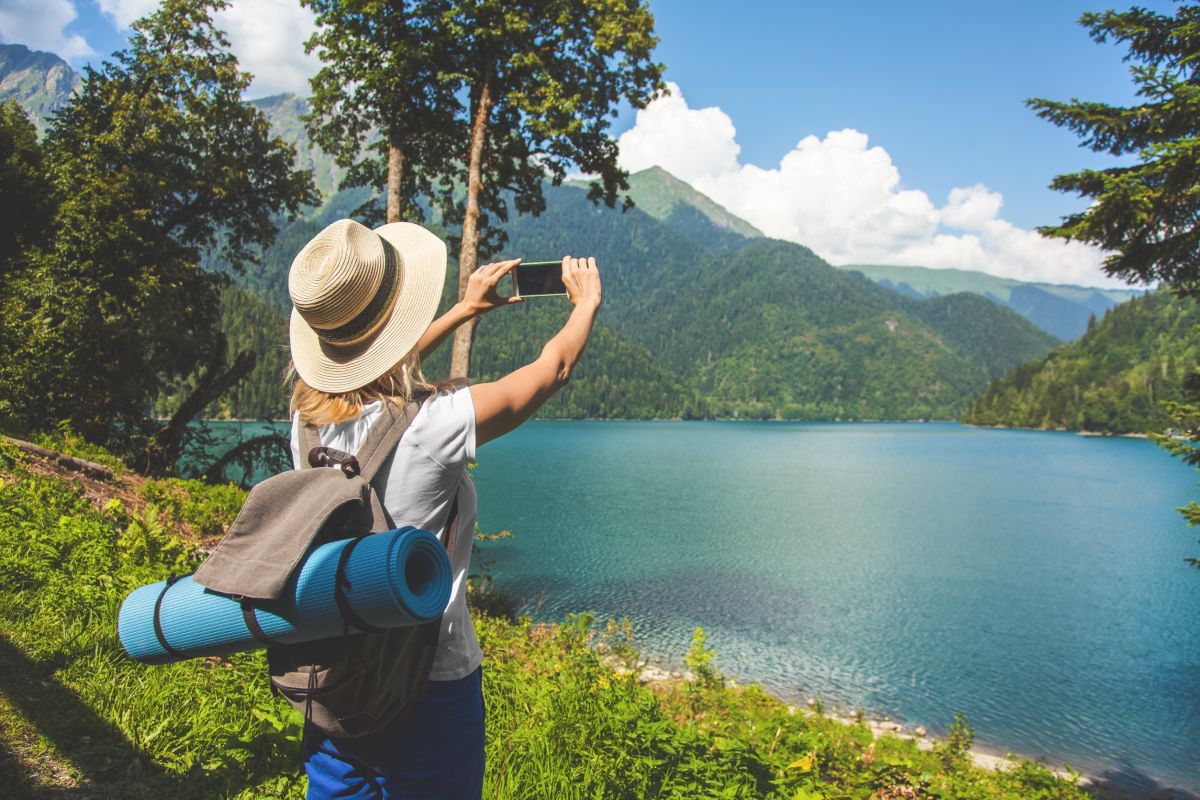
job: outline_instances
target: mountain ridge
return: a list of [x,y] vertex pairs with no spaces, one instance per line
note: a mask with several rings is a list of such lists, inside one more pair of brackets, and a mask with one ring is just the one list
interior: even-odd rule
[[[602,256],[607,301],[586,360],[570,384],[542,410],[545,417],[704,416],[807,419],[952,418],[996,375],[1020,361],[1046,353],[1055,342],[1012,311],[978,298],[913,299],[856,274],[834,268],[802,245],[770,239],[663,169],[650,169],[631,175],[631,192],[646,205],[625,211],[593,205],[577,185],[546,186],[547,209],[540,217],[518,216],[509,221],[506,255],[540,259],[585,252]],[[290,306],[285,279],[294,253],[329,221],[350,214],[370,193],[358,189],[328,194],[321,206],[284,225],[257,265],[231,278],[254,295],[227,291],[222,315],[231,344],[259,349],[262,365],[248,380],[251,385],[226,399],[216,412],[235,417],[276,416],[281,403],[276,355],[283,342],[282,313]],[[487,316],[476,340],[474,374],[485,381],[531,361],[567,317],[570,306],[559,298],[533,300]],[[301,120],[306,103],[293,95],[277,95],[253,101],[283,138],[297,145],[300,163],[320,168],[327,187],[336,185],[337,174],[327,157],[311,149]],[[442,307],[454,302],[456,264],[451,261]],[[445,373],[445,348],[427,366],[430,377]],[[436,217],[425,222],[440,235],[448,235]],[[221,270],[224,266],[208,257],[206,268]]]
[[942,269],[914,266],[867,264],[847,264],[839,268],[860,273],[901,293],[918,299],[961,292],[970,292],[984,296],[1000,305],[1013,309],[1042,329],[1064,341],[1076,339],[1086,331],[1089,317],[1103,317],[1111,308],[1145,292],[1138,289],[1110,289],[1064,284],[1022,281],[970,270]]
[[82,84],[82,79],[63,59],[52,53],[33,50],[21,44],[0,44],[0,102],[16,100],[27,112],[40,132],[44,132],[50,117],[71,95]]

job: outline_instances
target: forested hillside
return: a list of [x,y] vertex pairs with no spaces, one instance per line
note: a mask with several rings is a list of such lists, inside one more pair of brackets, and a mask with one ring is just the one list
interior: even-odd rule
[[285,386],[288,357],[286,352],[287,332],[287,319],[253,294],[236,286],[229,286],[222,295],[221,306],[222,326],[228,338],[230,350],[234,353],[244,349],[252,350],[258,355],[255,369],[250,377],[235,385],[218,403],[219,410],[209,411],[210,415],[229,418],[276,419],[286,417],[287,401]]
[[[1010,311],[972,296],[916,299],[832,267],[804,247],[764,238],[761,232],[662,169],[652,168],[631,176],[630,195],[638,206],[626,212],[593,206],[579,186],[547,187],[547,210],[538,218],[521,216],[510,219],[505,257],[554,260],[566,254],[599,256],[605,281],[606,304],[588,355],[567,389],[542,411],[546,416],[613,417],[738,416],[803,419],[860,418],[922,419],[954,417],[996,375],[1048,350],[1055,341]],[[328,222],[352,214],[367,197],[363,190],[332,192],[341,174],[326,155],[313,151],[300,120],[306,102],[289,94],[254,101],[279,135],[298,146],[300,166],[312,169],[325,200],[293,222],[280,219],[280,232],[246,271],[231,275],[235,284],[222,297],[222,322],[230,361],[243,347],[256,351],[259,361],[253,373],[206,411],[209,416],[241,418],[279,417],[286,406],[280,378],[286,365],[287,272],[294,254]],[[487,380],[534,358],[568,313],[564,298],[546,298],[496,312],[482,321],[472,375]],[[76,76],[55,57],[7,47],[0,79],[26,88],[35,73],[61,88],[53,98],[35,93],[16,94],[37,113],[65,97]],[[172,386],[161,394],[155,408],[165,414],[189,386]],[[444,352],[427,364],[428,377],[439,378],[447,372]],[[220,260],[207,258],[208,269],[230,271]],[[435,218],[425,222],[444,235]],[[448,287],[443,308],[453,301]]]
[[[995,376],[1046,352],[1056,341],[1010,311],[971,294],[917,301],[830,266],[806,248],[775,240],[752,238],[709,221],[717,206],[694,212],[683,229],[635,208],[627,212],[593,207],[578,187],[547,188],[547,211],[539,217],[518,217],[509,224],[507,255],[539,260],[568,254],[599,254],[605,279],[606,300],[599,329],[570,385],[542,413],[554,417],[640,417],[725,416],[802,419],[921,419],[954,417]],[[567,317],[568,305],[563,298],[538,298],[487,316],[477,338],[473,375],[486,381],[531,360]],[[338,193],[320,213],[285,227],[258,267],[235,279],[281,312],[288,307],[285,276],[292,256],[326,222],[344,215],[361,202],[361,193]],[[635,186],[679,199],[656,206],[668,218],[678,221],[690,198],[668,174],[638,174]],[[267,397],[278,379],[259,369],[252,380],[271,383],[247,392]],[[446,353],[441,352],[426,367],[430,378],[446,374]],[[232,404],[223,411],[234,416],[255,416],[261,409]],[[453,302],[448,288],[442,307]]]
[[1059,347],[1043,357],[994,382],[985,394],[970,405],[962,418],[971,424],[1073,429],[1117,433],[1161,431],[1169,424],[1162,402],[1181,399],[1181,380],[1200,364],[1200,340],[1195,333],[1200,321],[1200,310],[1195,301],[1182,299],[1160,290],[1115,307],[1079,340]]
[[[286,417],[288,395],[285,389],[285,375],[288,365],[286,349],[288,332],[286,317],[249,291],[237,285],[230,285],[222,291],[220,300],[221,326],[227,337],[227,360],[231,362],[241,350],[250,350],[256,354],[256,363],[251,373],[227,391],[224,395],[205,410],[205,417],[223,419],[278,419]],[[155,416],[166,417],[195,386],[195,375],[191,380],[169,387],[160,393],[155,403]]]

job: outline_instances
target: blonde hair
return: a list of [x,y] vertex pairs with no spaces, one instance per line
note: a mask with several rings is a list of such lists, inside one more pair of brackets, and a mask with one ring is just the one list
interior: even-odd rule
[[289,367],[288,378],[294,382],[291,394],[290,410],[299,413],[301,422],[319,425],[335,423],[357,418],[361,413],[364,405],[376,400],[389,401],[404,405],[419,393],[434,392],[457,384],[451,383],[434,384],[427,381],[422,372],[416,349],[382,375],[366,385],[357,389],[338,393],[325,392],[311,387],[297,374],[294,365]]

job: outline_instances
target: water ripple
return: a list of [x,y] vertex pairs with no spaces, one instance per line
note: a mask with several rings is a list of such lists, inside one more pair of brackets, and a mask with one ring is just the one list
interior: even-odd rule
[[515,538],[482,546],[501,589],[525,598],[531,611],[547,619],[582,610],[630,618],[646,650],[678,664],[697,624],[708,629],[721,668],[791,699],[817,695],[846,708],[861,707],[939,731],[961,710],[968,714],[980,744],[1136,781],[1200,788],[1200,579],[1182,561],[1195,539],[1172,510],[1194,496],[1194,474],[1145,441],[1084,438],[1064,434],[974,430],[952,425],[833,425],[694,423],[535,423],[481,450],[477,479],[483,528],[514,530]]

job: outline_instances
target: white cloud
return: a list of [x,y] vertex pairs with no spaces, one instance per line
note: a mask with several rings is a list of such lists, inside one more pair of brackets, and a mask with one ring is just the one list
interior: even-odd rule
[[297,0],[234,0],[228,8],[217,15],[216,20],[219,26],[227,32],[231,47],[242,68],[256,76],[248,92],[249,96],[260,96],[289,91],[305,97],[309,94],[308,80],[321,66],[316,54],[305,55],[304,44],[315,28],[315,15],[310,9],[302,8]]
[[1003,204],[1003,197],[998,193],[989,191],[982,183],[969,187],[952,189],[946,205],[942,210],[942,222],[949,226],[969,230],[978,230],[988,221],[997,217]]
[[82,35],[66,34],[64,29],[78,16],[70,0],[0,0],[0,41],[24,44],[32,49],[53,52],[68,61],[85,58],[95,53]]
[[[314,30],[315,14],[295,0],[232,0],[229,7],[215,14],[215,23],[228,35],[231,49],[238,59],[240,66],[254,75],[254,81],[246,94],[253,97],[290,91],[305,96],[309,93],[308,79],[319,69],[320,63],[316,55],[305,55],[304,44]],[[132,22],[157,8],[159,0],[99,0],[100,8],[120,27],[127,28]]]
[[734,140],[736,132],[731,119],[720,108],[689,109],[677,86],[670,83],[670,92],[637,113],[637,125],[620,136],[621,160],[626,168],[635,171],[657,165],[688,183],[714,172],[724,172],[736,169],[740,148]]
[[1022,229],[999,217],[1004,198],[981,184],[953,189],[940,208],[922,191],[904,188],[897,168],[884,148],[870,145],[866,134],[852,129],[828,132],[824,138],[807,135],[771,169],[740,162],[734,122],[719,108],[691,109],[677,86],[671,83],[669,93],[638,112],[634,127],[619,137],[621,166],[634,171],[658,164],[770,235],[806,245],[833,263],[886,263],[975,270],[1024,280],[1111,286],[1122,285],[1101,272],[1102,251],[1085,244],[1048,239],[1033,231]]
[[101,11],[112,19],[117,26],[123,29],[129,28],[132,22],[156,10],[159,5],[159,0],[96,0]]

